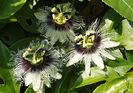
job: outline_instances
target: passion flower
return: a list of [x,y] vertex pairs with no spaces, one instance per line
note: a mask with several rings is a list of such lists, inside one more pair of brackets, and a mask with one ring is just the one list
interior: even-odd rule
[[26,86],[31,85],[35,91],[40,91],[44,84],[45,85],[49,87],[50,87],[51,80],[52,78],[59,79],[62,77],[61,74],[58,73],[57,62],[59,56],[56,54],[60,54],[57,51],[52,49],[47,41],[43,41],[45,42],[37,43],[31,43],[29,47],[21,51],[20,51],[16,54],[15,61],[16,65],[14,71],[14,75],[16,76],[16,80],[22,80],[25,84]]
[[[111,38],[108,36],[104,37],[103,33],[102,33],[99,28],[99,30],[96,30],[96,28],[97,22],[93,22],[95,23],[90,27],[90,29],[86,31],[85,35],[80,35],[75,37],[75,42],[74,51],[72,53],[73,56],[72,57],[67,64],[67,66],[70,66],[78,62],[83,59],[84,59],[85,65],[85,71],[88,75],[90,72],[90,64],[92,61],[101,69],[105,68],[104,67],[104,63],[102,58],[103,57],[101,56],[106,57],[112,60],[115,60],[115,58],[107,52],[108,49],[114,47],[118,46],[120,44],[117,42],[111,41]],[[93,26],[95,27],[92,27]]]
[[51,39],[52,44],[53,44],[57,41],[59,40],[60,42],[64,43],[64,42],[69,40],[73,41],[75,35],[73,31],[75,29],[79,29],[83,27],[84,25],[84,23],[81,17],[78,17],[75,15],[76,11],[72,6],[70,3],[67,3],[63,4],[58,4],[54,7],[53,8],[49,7],[46,7],[44,11],[43,9],[38,12],[35,13],[36,18],[39,20],[39,32],[43,34],[43,36],[47,36],[46,37]]

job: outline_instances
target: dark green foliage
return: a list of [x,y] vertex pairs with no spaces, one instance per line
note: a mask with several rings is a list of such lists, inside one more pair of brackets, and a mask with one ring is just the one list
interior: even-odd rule
[[[23,89],[20,91],[21,86],[20,81],[16,83],[13,73],[13,63],[15,62],[10,62],[10,56],[11,58],[10,52],[20,50],[26,48],[32,40],[39,38],[44,39],[38,31],[38,21],[35,17],[34,14],[37,10],[46,6],[52,6],[58,3],[70,2],[75,8],[79,14],[83,18],[85,22],[87,28],[97,17],[100,21],[100,26],[102,30],[107,30],[113,37],[113,41],[120,42],[120,47],[115,48],[109,53],[117,59],[112,61],[112,60],[107,59],[103,62],[106,65],[104,70],[99,70],[96,66],[91,67],[91,75],[87,75],[84,71],[84,64],[79,64],[75,66],[68,67],[68,68],[64,65],[62,69],[62,79],[54,81],[51,88],[44,87],[43,93],[100,93],[132,93],[133,89],[133,32],[133,0],[0,0],[0,93],[22,93]],[[58,41],[54,46],[58,49],[59,48],[63,50],[64,52],[68,52],[71,48],[69,43],[60,44]],[[35,92],[30,85],[27,89],[24,85],[25,93],[35,93]],[[80,30],[75,33],[80,34],[85,33]]]

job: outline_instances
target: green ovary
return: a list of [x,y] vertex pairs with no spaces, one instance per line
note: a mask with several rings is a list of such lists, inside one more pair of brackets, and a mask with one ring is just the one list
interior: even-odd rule
[[23,54],[23,58],[28,61],[33,65],[37,65],[43,62],[44,58],[43,56],[45,55],[45,50],[43,49],[44,47],[43,43],[42,45],[38,46],[33,46],[32,48],[28,48]]
[[95,34],[94,36],[95,32],[96,31],[86,31],[86,34],[84,36],[80,35],[75,37],[75,42],[76,40],[77,45],[82,45],[83,48],[90,49],[94,44],[95,38]]

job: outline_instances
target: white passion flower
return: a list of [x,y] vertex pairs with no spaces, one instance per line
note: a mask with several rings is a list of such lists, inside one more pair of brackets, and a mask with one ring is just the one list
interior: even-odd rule
[[47,87],[51,87],[51,83],[50,85],[52,79],[59,79],[63,76],[59,73],[58,74],[59,69],[58,68],[58,59],[57,59],[59,56],[57,51],[52,49],[48,43],[47,41],[44,41],[40,43],[31,43],[29,47],[21,51],[20,51],[15,55],[18,55],[14,58],[16,66],[15,65],[14,74],[16,76],[16,80],[19,81],[23,81],[27,87],[28,86],[31,85],[33,87],[34,91],[41,91],[43,87],[43,85],[46,85]]
[[73,30],[82,28],[84,25],[84,23],[81,17],[75,15],[76,11],[75,10],[70,3],[66,3],[64,4],[58,4],[54,7],[53,8],[49,7],[45,7],[45,10],[41,9],[40,11],[35,13],[36,18],[39,20],[39,27],[38,31],[43,34],[46,38],[50,38],[51,39],[51,43],[54,44],[59,40],[62,44],[63,43],[66,41],[71,41],[69,40],[73,41],[74,39],[75,34],[74,34]]
[[112,48],[117,46],[120,44],[117,42],[111,41],[111,39],[108,35],[107,33],[103,33],[103,32],[99,30],[101,29],[97,30],[96,31],[97,22],[94,22],[92,26],[91,26],[89,30],[86,31],[85,35],[80,35],[75,37],[75,44],[74,49],[71,54],[72,54],[72,56],[70,60],[69,61],[66,66],[70,66],[80,61],[80,60],[84,60],[85,66],[85,71],[88,75],[90,72],[90,68],[91,62],[94,62],[100,69],[104,69],[104,63],[102,57],[104,57],[108,58],[112,60],[115,60],[115,58],[107,52],[110,49],[108,48]]

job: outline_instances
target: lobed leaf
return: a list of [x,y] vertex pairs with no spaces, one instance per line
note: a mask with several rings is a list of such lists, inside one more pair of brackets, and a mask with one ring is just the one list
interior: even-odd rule
[[8,18],[13,15],[25,4],[26,0],[0,0],[0,19],[4,19]]
[[133,1],[133,0],[102,0],[103,2],[111,7],[121,15],[126,18],[132,21],[133,21],[133,15],[132,17],[133,11],[133,3],[132,5]]

